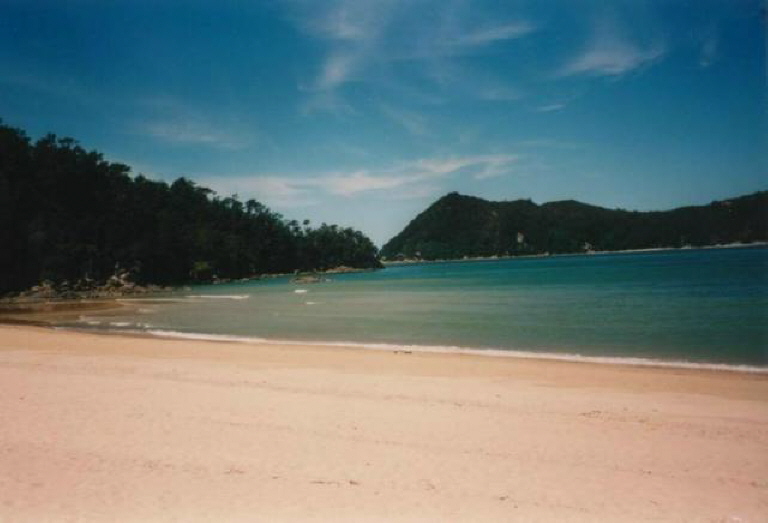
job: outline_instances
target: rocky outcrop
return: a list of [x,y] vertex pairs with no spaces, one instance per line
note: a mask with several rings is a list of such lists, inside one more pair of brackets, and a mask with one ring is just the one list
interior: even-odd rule
[[364,268],[364,269],[345,266],[342,265],[334,268],[330,268],[324,271],[325,274],[340,274],[349,273],[368,272],[378,270],[373,268]]
[[307,284],[320,283],[325,282],[330,280],[326,279],[314,274],[305,274],[303,275],[298,275],[290,280],[292,283],[303,284]]
[[139,285],[135,283],[132,272],[124,269],[119,269],[105,281],[98,282],[89,278],[84,278],[71,282],[67,280],[56,282],[45,280],[25,291],[5,296],[6,301],[17,303],[51,300],[106,298],[116,298],[128,296],[171,291],[172,287],[165,287],[157,285]]

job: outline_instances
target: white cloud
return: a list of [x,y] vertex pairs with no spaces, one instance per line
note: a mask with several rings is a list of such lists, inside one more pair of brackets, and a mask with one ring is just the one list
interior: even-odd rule
[[511,172],[512,164],[518,160],[520,156],[514,155],[492,155],[485,158],[474,175],[474,179],[481,180],[498,177],[507,174]]
[[25,68],[20,70],[0,63],[0,84],[14,85],[37,93],[55,97],[66,101],[67,104],[75,104],[86,107],[100,107],[113,106],[121,102],[112,93],[107,93],[93,86],[82,83],[82,79],[76,76],[53,74],[49,71],[44,71]]
[[311,0],[306,2],[287,2],[292,9],[292,17],[302,30],[317,37],[347,42],[352,42],[369,40],[375,34],[385,27],[394,11],[398,6],[398,2],[391,0],[326,0],[322,2]]
[[352,106],[332,90],[323,90],[325,91],[314,92],[299,105],[299,114],[306,116],[317,113],[329,113],[337,115],[349,115],[357,113]]
[[317,80],[317,87],[321,90],[332,89],[348,81],[355,70],[357,59],[350,53],[340,53],[329,56],[323,65],[319,78]]
[[281,207],[303,207],[316,204],[323,196],[350,197],[373,192],[380,196],[391,199],[406,199],[433,194],[439,191],[439,180],[453,175],[470,176],[478,181],[507,174],[519,159],[517,154],[492,154],[459,157],[427,158],[407,162],[377,170],[364,169],[346,172],[319,173],[314,176],[261,175],[249,176],[210,177],[201,179],[200,184],[211,188],[221,194],[237,194],[244,199],[253,197],[270,205]]
[[[535,31],[534,25],[525,20],[495,20],[490,13],[480,14],[480,10],[461,2],[445,3],[441,0],[427,0],[420,2],[392,0],[339,0],[324,2],[300,1],[287,1],[292,19],[302,31],[317,39],[319,45],[324,48],[323,57],[309,82],[308,97],[312,99],[329,92],[334,93],[349,82],[375,82],[378,87],[399,83],[396,63],[422,64],[421,70],[426,73],[430,65],[453,60],[466,55],[481,53],[491,45],[524,37]],[[488,100],[511,100],[519,98],[520,94],[507,87],[490,86],[485,82],[476,86],[471,95]],[[325,105],[311,102],[315,110],[326,110]]]
[[528,149],[559,149],[572,150],[585,149],[585,144],[548,138],[536,138],[534,139],[521,140],[513,143],[516,147]]
[[413,177],[392,175],[373,175],[364,170],[347,174],[334,175],[316,179],[311,182],[321,188],[334,195],[347,196],[352,196],[362,192],[388,190],[397,188],[410,183],[414,181]]
[[554,104],[549,104],[536,107],[535,110],[538,112],[551,112],[558,111],[564,109],[567,105],[564,103],[552,103]]
[[644,49],[622,42],[617,42],[610,44],[603,44],[590,49],[567,66],[563,72],[564,75],[587,74],[610,76],[618,76],[638,68],[661,57],[664,53],[663,48],[659,47]]
[[312,206],[318,202],[310,191],[295,180],[283,176],[267,175],[259,176],[219,176],[203,177],[198,180],[199,185],[210,188],[221,195],[231,195],[236,194],[243,200],[253,198],[263,203],[284,208]]
[[142,132],[161,140],[176,144],[198,144],[227,149],[237,149],[247,146],[247,141],[227,132],[200,122],[184,121],[151,121],[142,126]]
[[649,64],[661,58],[666,53],[665,46],[659,41],[643,45],[630,39],[614,20],[607,19],[601,21],[595,26],[591,40],[583,52],[574,58],[561,69],[560,76],[567,76],[583,74],[601,76],[619,76]]
[[496,42],[519,38],[532,33],[535,29],[533,25],[526,21],[519,21],[506,24],[489,27],[469,32],[459,37],[455,42],[459,45],[464,45],[477,46],[489,44]]
[[442,175],[457,171],[477,162],[475,157],[460,157],[456,158],[432,159],[421,159],[408,164],[406,168],[417,172],[421,172],[428,175]]
[[513,101],[521,99],[523,96],[519,90],[511,87],[498,85],[488,85],[484,86],[480,85],[476,90],[479,98],[484,100],[493,101]]
[[396,1],[384,0],[361,1],[357,0],[337,0],[324,2],[287,2],[292,12],[292,18],[301,30],[325,43],[328,47],[318,73],[312,83],[314,91],[331,91],[342,85],[369,67],[371,61],[377,54],[378,41],[388,25],[397,5]]
[[403,127],[413,135],[422,136],[427,134],[427,125],[425,117],[415,112],[409,111],[394,107],[388,104],[380,104],[380,110],[385,116],[397,124]]
[[221,116],[211,117],[173,97],[158,96],[153,98],[138,100],[138,113],[151,115],[138,119],[133,126],[135,133],[146,135],[167,143],[181,145],[203,145],[219,149],[234,150],[245,148],[255,140],[254,132],[246,127],[238,118]]
[[478,155],[459,157],[420,159],[377,172],[373,172],[366,170],[320,177],[305,182],[324,189],[333,194],[344,196],[352,196],[362,192],[401,189],[408,192],[398,193],[405,198],[412,191],[419,190],[423,184],[455,174],[469,175],[478,180],[499,176],[509,172],[513,163],[519,159],[519,155],[507,154],[497,154],[495,155]]
[[718,39],[714,37],[710,37],[705,40],[701,46],[699,60],[699,66],[702,68],[706,68],[712,65],[719,57],[719,43]]

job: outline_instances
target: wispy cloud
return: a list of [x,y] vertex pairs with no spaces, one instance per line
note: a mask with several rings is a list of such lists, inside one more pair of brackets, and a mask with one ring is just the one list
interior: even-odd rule
[[152,115],[140,117],[134,125],[134,131],[138,134],[146,135],[163,142],[178,145],[200,145],[222,149],[233,150],[245,148],[255,140],[254,132],[232,117],[210,117],[174,98],[157,97],[139,101],[140,113]]
[[480,155],[418,159],[379,169],[362,169],[350,171],[319,173],[313,176],[265,175],[217,177],[201,178],[201,184],[210,187],[222,194],[236,194],[248,198],[252,197],[280,207],[302,207],[316,204],[324,197],[352,197],[367,193],[374,193],[379,197],[394,199],[408,199],[418,195],[433,194],[441,189],[438,182],[451,176],[464,176],[479,180],[501,176],[510,172],[521,156],[513,154]]
[[510,173],[512,169],[512,164],[521,158],[517,155],[497,155],[495,156],[486,157],[473,177],[477,180],[481,180],[499,177]]
[[142,126],[142,131],[148,135],[166,142],[177,144],[196,144],[205,145],[227,149],[238,149],[243,147],[248,143],[236,136],[201,122],[183,121],[150,121]]
[[346,51],[332,54],[326,60],[323,66],[320,74],[316,81],[317,90],[330,90],[350,80],[352,76],[357,70],[359,66],[360,58],[359,54]]
[[416,112],[406,110],[382,103],[379,108],[384,115],[395,123],[401,126],[413,135],[422,136],[427,134],[427,125],[426,118],[422,115]]
[[390,0],[330,0],[323,2],[290,0],[286,2],[291,12],[291,18],[302,30],[315,36],[334,40],[350,42],[369,40],[382,30],[388,23],[390,18],[401,2]]
[[53,97],[83,106],[96,106],[107,103],[116,104],[115,99],[97,90],[83,84],[81,80],[75,76],[54,74],[48,71],[20,69],[14,69],[0,64],[0,84],[13,85],[40,94]]
[[596,23],[593,29],[593,34],[587,46],[581,53],[571,60],[560,70],[559,75],[564,76],[578,75],[582,74],[600,76],[620,76],[652,63],[662,57],[666,51],[664,44],[659,41],[643,44],[631,39],[626,32],[615,19],[605,18]]
[[719,40],[713,36],[706,39],[701,46],[699,58],[699,66],[702,68],[708,68],[719,58]]
[[[527,36],[537,29],[527,20],[495,20],[491,15],[467,17],[468,6],[463,2],[444,2],[436,0],[409,2],[393,0],[339,0],[328,2],[298,2],[288,1],[291,18],[301,30],[313,37],[325,48],[324,55],[312,81],[306,83],[307,97],[323,99],[351,82],[366,82],[380,86],[395,83],[397,64],[422,63],[421,71],[426,71],[437,62],[443,63],[468,55],[481,53],[492,46]],[[519,98],[520,93],[509,88],[490,88],[486,85],[479,85],[474,94],[479,98],[490,100],[510,100]],[[303,105],[319,110],[336,108],[332,105],[313,102]]]
[[549,138],[534,138],[532,139],[521,140],[514,143],[515,147],[527,149],[581,149],[585,148],[585,144]]
[[524,21],[517,21],[515,22],[482,28],[468,32],[462,35],[455,41],[455,45],[464,46],[481,46],[500,41],[504,41],[523,37],[533,32],[535,28],[530,22]]
[[319,92],[333,90],[365,71],[378,54],[377,47],[397,7],[397,2],[384,0],[374,1],[337,0],[326,2],[288,2],[291,12],[291,17],[301,30],[324,43],[327,47],[324,59],[310,89]]
[[552,103],[554,104],[549,104],[538,106],[534,110],[538,112],[550,112],[559,111],[568,106],[564,103]]
[[486,84],[478,87],[476,91],[479,99],[490,101],[513,101],[521,99],[523,95],[521,91],[513,87],[495,84]]
[[310,191],[300,181],[277,175],[261,175],[259,176],[218,176],[202,177],[198,179],[199,185],[210,188],[221,195],[237,195],[243,199],[253,198],[269,205],[282,208],[305,207],[316,205],[318,201],[314,191]]
[[336,173],[302,181],[302,183],[323,189],[332,194],[342,196],[353,196],[361,192],[391,190],[397,189],[403,191],[398,194],[406,197],[411,190],[417,189],[422,185],[452,175],[464,175],[479,180],[502,175],[510,171],[512,164],[518,160],[519,156],[511,154],[496,154],[494,155],[476,155],[459,157],[431,158],[420,159],[381,170],[361,170],[348,173]]

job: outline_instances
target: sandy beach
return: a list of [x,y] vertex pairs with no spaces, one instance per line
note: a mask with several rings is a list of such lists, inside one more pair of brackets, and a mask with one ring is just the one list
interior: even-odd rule
[[768,521],[768,378],[765,374],[607,365],[465,355],[377,351],[316,346],[222,343],[63,332],[41,327],[0,325],[0,522],[99,521]]

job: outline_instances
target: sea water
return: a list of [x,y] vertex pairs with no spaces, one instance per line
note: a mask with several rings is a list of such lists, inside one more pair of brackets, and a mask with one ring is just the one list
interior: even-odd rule
[[130,312],[106,317],[85,315],[69,327],[152,333],[169,336],[248,340],[273,340],[364,344],[370,347],[446,347],[537,354],[681,362],[768,366],[768,251],[766,247],[722,249],[701,249],[399,265],[373,272],[331,275],[322,283],[292,283],[288,277],[217,285],[203,285],[153,299],[125,300],[133,305]]

